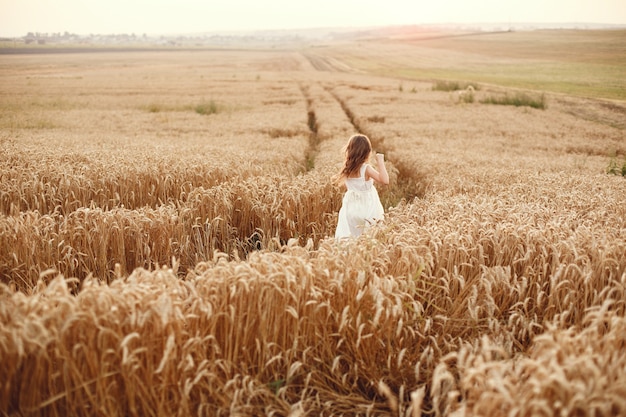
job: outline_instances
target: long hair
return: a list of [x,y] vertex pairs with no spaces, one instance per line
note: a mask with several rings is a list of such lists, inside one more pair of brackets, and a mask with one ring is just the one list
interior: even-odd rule
[[347,144],[343,149],[345,156],[344,164],[342,169],[337,176],[337,181],[341,183],[343,181],[347,178],[352,177],[358,172],[362,164],[368,160],[372,152],[372,148],[370,140],[367,136],[360,134],[356,134],[351,136]]

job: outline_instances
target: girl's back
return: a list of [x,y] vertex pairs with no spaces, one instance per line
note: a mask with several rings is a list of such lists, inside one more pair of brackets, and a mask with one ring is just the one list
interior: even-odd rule
[[363,164],[359,170],[359,177],[351,178],[346,178],[345,183],[347,190],[360,191],[368,191],[374,188],[373,185],[373,179],[365,180],[365,171],[367,167],[367,164]]

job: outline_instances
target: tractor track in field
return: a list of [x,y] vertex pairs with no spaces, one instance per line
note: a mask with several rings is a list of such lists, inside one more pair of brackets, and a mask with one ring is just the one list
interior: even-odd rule
[[[314,168],[315,158],[320,148],[321,139],[318,133],[318,119],[314,107],[314,100],[309,91],[309,86],[300,83],[299,88],[306,102],[307,120],[309,131],[309,141],[306,153],[306,160],[307,172]],[[374,148],[380,152],[385,152],[384,137],[379,137],[371,133],[365,125],[361,124],[358,117],[350,108],[346,100],[339,96],[332,87],[323,86],[323,88],[340,106],[350,124],[353,126],[355,133],[360,133],[369,137]]]
[[315,165],[315,159],[320,147],[320,142],[321,140],[318,133],[318,127],[317,116],[313,106],[313,99],[310,94],[308,87],[303,84],[299,84],[300,90],[306,101],[307,123],[309,130],[309,135],[308,146],[305,152],[305,167],[307,172],[312,170]]
[[357,132],[367,136],[370,140],[374,149],[380,152],[386,153],[384,141],[384,137],[377,136],[367,129],[367,127],[361,123],[358,117],[349,106],[347,101],[341,97],[331,88],[325,86],[325,90],[338,102],[345,114],[348,120]]
[[344,62],[339,60],[338,59],[311,53],[302,53],[302,55],[312,66],[317,71],[333,72],[356,73],[363,71],[357,70]]

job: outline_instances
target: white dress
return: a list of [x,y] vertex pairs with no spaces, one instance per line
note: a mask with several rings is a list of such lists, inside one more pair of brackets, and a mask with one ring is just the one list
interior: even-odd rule
[[365,180],[365,171],[368,164],[363,164],[359,171],[360,176],[357,178],[347,178],[345,182],[347,189],[342,201],[342,206],[338,215],[338,222],[335,234],[336,239],[347,237],[357,237],[361,235],[365,228],[384,218],[384,210],[380,200],[372,178]]

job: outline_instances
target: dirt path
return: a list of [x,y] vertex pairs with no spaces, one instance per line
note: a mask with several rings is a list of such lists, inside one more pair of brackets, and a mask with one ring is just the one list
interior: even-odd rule
[[356,73],[361,73],[362,71],[357,70],[346,64],[346,63],[334,58],[317,54],[307,53],[301,54],[306,58],[315,69],[319,71],[337,72]]

